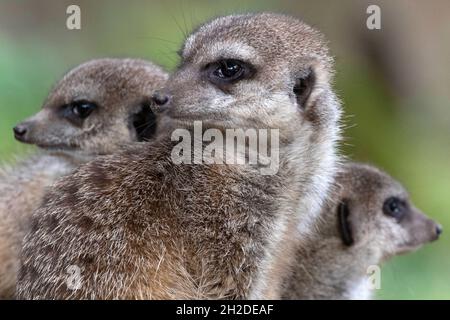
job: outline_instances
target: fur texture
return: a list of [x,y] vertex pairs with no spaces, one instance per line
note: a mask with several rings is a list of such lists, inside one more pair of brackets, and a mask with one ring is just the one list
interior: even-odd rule
[[[21,243],[32,213],[40,204],[46,189],[58,178],[70,172],[79,165],[88,161],[100,154],[108,154],[117,151],[120,146],[140,139],[139,134],[143,130],[135,128],[135,124],[145,125],[142,118],[146,112],[152,112],[148,104],[153,91],[164,85],[167,75],[162,69],[148,62],[129,59],[100,59],[85,63],[72,70],[61,79],[50,93],[41,111],[18,125],[26,129],[26,133],[20,136],[20,141],[38,145],[43,150],[27,159],[18,161],[14,166],[3,169],[0,176],[0,297],[5,298],[13,297],[18,269],[18,257]],[[95,103],[96,107],[88,117],[81,119],[75,117],[72,110],[76,101]]]
[[[371,166],[357,163],[346,163],[336,180],[337,186],[320,215],[315,232],[299,242],[292,274],[284,280],[282,299],[369,299],[372,294],[370,278],[372,265],[379,268],[384,261],[398,254],[410,252],[429,242],[438,239],[440,226],[420,212],[410,201],[408,194],[400,184],[385,173]],[[404,215],[401,219],[397,220],[383,211],[386,201],[393,197],[397,198],[407,204]],[[346,221],[353,243],[344,243],[339,220],[339,210],[345,202],[347,213]]]
[[[169,80],[167,91],[171,99],[161,119],[167,134],[177,127],[192,130],[192,120],[201,120],[205,129],[213,128],[223,131],[228,128],[280,129],[280,135],[278,172],[273,175],[261,175],[258,165],[185,164],[175,165],[170,156],[175,144],[162,133],[156,141],[132,148],[120,154],[99,158],[75,171],[71,176],[58,182],[34,216],[33,227],[25,239],[18,289],[19,298],[137,299],[258,298],[277,297],[295,242],[289,235],[302,220],[307,225],[320,206],[334,177],[337,159],[335,147],[339,134],[340,105],[331,88],[332,62],[322,36],[315,30],[295,18],[274,14],[254,14],[222,17],[202,26],[185,41],[180,67]],[[225,59],[234,59],[251,66],[252,76],[226,85],[212,82],[210,70]],[[313,73],[315,80],[305,103],[300,103],[295,88],[297,82]],[[75,290],[68,285],[68,269],[75,265],[81,272],[80,286]]]

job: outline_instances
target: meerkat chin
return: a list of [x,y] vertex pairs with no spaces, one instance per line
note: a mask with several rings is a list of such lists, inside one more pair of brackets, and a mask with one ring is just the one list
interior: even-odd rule
[[289,275],[285,278],[281,297],[287,299],[369,299],[379,283],[373,272],[380,272],[381,264],[392,257],[413,251],[427,243],[436,240],[442,231],[442,227],[422,213],[412,204],[407,192],[400,183],[375,167],[358,163],[346,163],[338,175],[335,188],[330,196],[319,217],[316,228],[317,231],[298,243],[295,262]]
[[13,298],[18,270],[20,246],[30,221],[32,212],[38,207],[44,197],[45,189],[58,178],[73,171],[77,166],[99,155],[113,153],[122,145],[151,138],[155,128],[153,124],[155,119],[149,103],[153,91],[163,86],[168,76],[161,68],[149,62],[133,59],[99,59],[84,63],[68,72],[54,87],[48,96],[41,111],[17,125],[14,129],[15,136],[19,141],[40,146],[40,152],[27,158],[21,159],[12,167],[2,169],[0,173],[0,298]]
[[[340,105],[330,85],[333,72],[332,60],[321,34],[297,19],[280,14],[251,14],[222,17],[203,25],[187,39],[182,49],[180,66],[170,78],[166,89],[155,96],[155,101],[164,112],[162,123],[167,124],[166,130],[183,128],[193,133],[193,121],[201,121],[204,129],[211,128],[221,131],[232,128],[279,129],[279,169],[274,175],[262,175],[257,165],[201,164],[175,164],[170,157],[176,143],[165,134],[158,135],[154,142],[90,162],[54,186],[35,215],[31,230],[24,241],[18,287],[18,298],[160,299],[229,298],[271,298],[279,296],[283,276],[287,271],[296,242],[290,236],[300,224],[306,235],[333,180],[338,160],[335,149],[339,136]],[[69,270],[78,270],[75,284],[67,279]]]

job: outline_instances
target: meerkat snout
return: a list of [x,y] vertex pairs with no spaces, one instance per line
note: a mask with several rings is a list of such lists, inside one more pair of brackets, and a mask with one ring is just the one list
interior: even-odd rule
[[[392,225],[391,229],[398,228],[398,226],[403,229],[404,233],[401,237],[402,241],[397,239],[395,234],[390,234],[397,243],[396,248],[393,252],[386,255],[386,258],[392,255],[406,253],[412,251],[429,242],[437,240],[442,232],[442,228],[440,224],[429,218],[410,203],[409,199],[399,198],[394,196],[385,200],[380,206],[378,214],[381,215],[376,219],[385,220],[386,224]],[[362,223],[357,217],[353,218],[351,209],[348,201],[342,200],[337,210],[339,230],[341,235],[343,244],[349,247],[355,244],[354,235],[360,232],[358,223]],[[379,233],[383,233],[382,229]]]
[[20,123],[13,128],[14,135],[16,139],[20,141],[25,142],[26,140],[25,136],[28,130],[28,125],[25,123]]
[[438,237],[442,234],[443,230],[443,229],[442,225],[438,224],[437,223],[436,229],[436,233]]
[[[84,120],[90,116],[92,112],[98,108],[97,104],[93,102],[82,100],[76,100],[60,107],[61,110],[52,110],[47,107],[33,116],[20,123],[15,127],[13,129],[16,139],[23,143],[36,144],[45,147],[51,147],[51,143],[46,144],[43,142],[49,138],[50,134],[46,131],[42,130],[44,126],[51,129],[58,125],[51,121],[59,120],[56,113],[61,111],[61,118],[67,120],[66,126],[76,125],[81,127]],[[70,129],[67,127],[66,131]]]
[[442,232],[442,227],[436,222],[428,217],[413,205],[408,197],[403,198],[401,197],[393,196],[388,198],[383,202],[382,211],[386,217],[390,218],[390,222],[397,223],[401,225],[407,230],[411,237],[407,244],[408,246],[403,250],[413,249],[420,246],[425,243],[437,240]]

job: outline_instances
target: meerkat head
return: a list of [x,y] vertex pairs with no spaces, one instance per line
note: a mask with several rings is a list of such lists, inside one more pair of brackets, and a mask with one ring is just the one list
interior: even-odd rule
[[47,98],[41,111],[14,127],[14,133],[17,140],[51,150],[74,151],[90,155],[105,154],[112,152],[120,145],[129,142],[148,139],[155,129],[153,125],[155,121],[153,112],[151,108],[153,91],[165,85],[167,74],[160,68],[148,62],[131,59],[98,59],[82,64],[68,72],[54,87]]
[[339,114],[339,104],[330,87],[330,80],[332,76],[332,60],[321,34],[295,18],[279,14],[263,13],[220,17],[200,27],[187,38],[180,53],[181,61],[179,68],[174,74],[166,91],[162,92],[155,96],[155,102],[162,106],[167,106],[167,113],[171,118],[190,121],[199,120],[216,127],[267,128],[280,128],[280,137],[289,138],[293,132],[306,131],[304,136],[308,137],[307,131],[312,127],[323,128],[334,131]]
[[367,248],[372,255],[384,260],[396,255],[410,252],[429,242],[437,240],[442,231],[441,226],[429,218],[413,205],[407,192],[401,184],[383,172],[369,165],[351,163],[346,165],[338,178],[341,190],[339,202],[334,210],[337,215],[339,233],[345,246],[349,249],[361,247]]

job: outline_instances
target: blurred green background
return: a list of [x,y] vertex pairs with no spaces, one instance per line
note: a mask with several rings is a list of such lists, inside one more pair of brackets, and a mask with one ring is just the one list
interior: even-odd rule
[[[336,89],[343,101],[345,112],[345,143],[342,151],[353,159],[372,163],[386,170],[406,186],[417,206],[444,225],[444,233],[441,239],[413,254],[395,258],[383,268],[381,289],[376,293],[379,299],[450,299],[450,236],[445,231],[450,230],[450,76],[450,4],[446,1],[362,1],[358,0],[328,1],[250,1],[246,0],[210,1],[167,0],[161,1],[66,1],[0,0],[0,161],[11,162],[18,156],[33,149],[14,141],[11,129],[16,123],[38,111],[53,83],[72,67],[84,61],[98,57],[139,57],[152,60],[170,70],[174,68],[178,60],[176,52],[186,34],[199,24],[218,15],[243,12],[274,11],[288,13],[299,17],[323,31],[329,40],[337,65]],[[66,7],[71,4],[78,4],[81,8],[82,30],[66,30]],[[368,30],[366,24],[368,4],[378,4],[381,9],[381,30]]]

